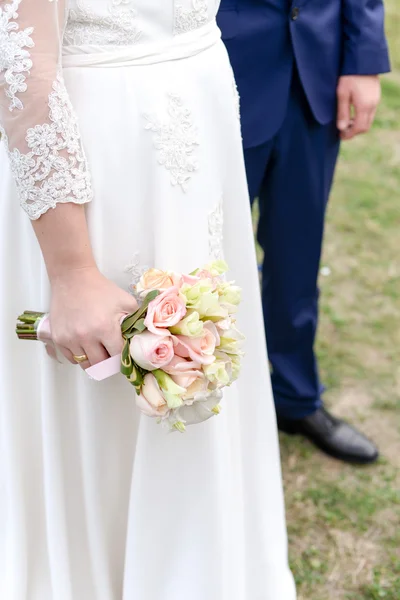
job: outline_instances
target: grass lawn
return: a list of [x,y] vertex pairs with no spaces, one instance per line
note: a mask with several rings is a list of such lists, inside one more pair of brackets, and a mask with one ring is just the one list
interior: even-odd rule
[[335,413],[356,423],[379,444],[382,457],[377,465],[366,468],[351,467],[329,459],[315,450],[307,441],[282,435],[281,444],[286,495],[292,569],[297,581],[300,600],[400,600],[400,9],[399,0],[387,0],[387,29],[391,46],[393,73],[383,78],[383,101],[372,132],[344,146],[329,207],[323,262],[331,273],[321,277],[321,316],[317,347],[323,379],[328,388],[325,400]]

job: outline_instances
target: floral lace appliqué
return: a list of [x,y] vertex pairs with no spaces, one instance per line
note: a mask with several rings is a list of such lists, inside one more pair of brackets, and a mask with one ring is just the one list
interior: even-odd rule
[[175,5],[175,21],[174,32],[176,35],[188,32],[196,29],[206,24],[208,20],[208,4],[207,0],[191,0],[192,7],[188,9],[184,8],[180,2]]
[[218,260],[223,259],[223,226],[224,224],[222,200],[210,214],[209,212],[208,223],[209,247],[209,255],[211,259]]
[[109,0],[107,14],[102,16],[94,11],[89,0],[77,0],[77,8],[70,10],[68,22],[64,37],[64,43],[67,45],[83,45],[87,44],[100,45],[126,45],[135,44],[139,39],[142,32],[138,29],[136,20],[137,12],[133,6],[133,0]]
[[197,129],[194,127],[191,113],[188,109],[184,108],[181,98],[175,94],[169,94],[168,112],[169,118],[167,121],[163,122],[148,115],[145,116],[147,123],[145,127],[148,130],[154,132],[155,146],[158,151],[158,162],[166,168],[170,173],[170,181],[173,186],[180,186],[183,191],[186,191],[189,182],[194,172],[197,170],[198,166],[195,156],[195,150],[199,143]]
[[[37,219],[50,208],[54,208],[57,203],[71,202],[81,204],[90,201],[92,197],[91,182],[83,149],[81,145],[76,116],[73,110],[62,78],[60,73],[53,84],[53,89],[49,96],[49,123],[38,125],[28,129],[25,140],[30,151],[24,155],[17,149],[9,150],[11,169],[16,180],[22,206],[31,219]],[[3,130],[3,135],[7,145],[7,139]]]
[[239,121],[241,120],[240,107],[240,97],[235,78],[233,75],[232,85],[234,101],[236,114]]
[[124,272],[128,274],[130,278],[129,288],[132,294],[136,297],[136,287],[142,275],[150,268],[141,264],[141,259],[139,251],[133,257],[129,265],[125,266]]
[[18,9],[22,0],[13,0],[0,9],[0,73],[4,71],[4,80],[8,87],[5,92],[7,97],[11,100],[9,107],[10,112],[16,109],[23,110],[23,104],[16,94],[27,91],[26,79],[30,72],[32,61],[28,49],[33,47],[34,43],[31,37],[34,30],[32,26],[21,31],[17,22],[18,16]]

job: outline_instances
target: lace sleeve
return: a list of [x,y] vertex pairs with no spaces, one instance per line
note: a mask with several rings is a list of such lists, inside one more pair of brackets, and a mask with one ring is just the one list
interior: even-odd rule
[[66,0],[0,0],[0,130],[8,151],[12,171],[15,178],[22,206],[31,219],[36,219],[59,203],[71,202],[81,204],[91,200],[92,196],[89,172],[81,142],[77,120],[64,83],[61,65],[61,54],[62,36],[66,18]]

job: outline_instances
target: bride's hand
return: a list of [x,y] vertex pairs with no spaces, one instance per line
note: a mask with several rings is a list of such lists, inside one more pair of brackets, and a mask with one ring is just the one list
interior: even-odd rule
[[53,340],[70,362],[76,364],[75,356],[87,356],[88,360],[79,364],[84,369],[121,352],[123,344],[121,333],[120,321],[125,314],[134,312],[137,308],[136,300],[132,296],[104,277],[95,266],[81,269],[73,269],[66,272],[52,280],[52,295],[50,317],[52,336]]

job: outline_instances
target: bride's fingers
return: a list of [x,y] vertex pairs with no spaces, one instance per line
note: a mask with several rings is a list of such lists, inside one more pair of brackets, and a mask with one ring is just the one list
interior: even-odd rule
[[109,356],[114,356],[122,353],[123,345],[123,338],[122,338],[120,326],[118,326],[115,330],[106,337],[108,338],[103,340],[103,344]]
[[[73,353],[68,348],[58,345],[58,348],[66,359],[71,363],[74,365],[78,364],[74,357]],[[81,352],[76,355],[79,356],[79,354],[83,355],[84,353],[82,350]]]
[[82,346],[77,345],[68,349],[64,348],[62,349],[67,351],[62,353],[69,359],[72,364],[80,366],[84,370],[91,366],[91,360],[88,353]]
[[84,352],[88,358],[88,360],[79,364],[83,369],[87,369],[90,366],[92,366],[109,358],[109,354],[103,345],[100,342],[92,344],[88,344],[85,348]]
[[57,352],[57,347],[52,342],[49,342],[45,343],[45,348],[47,353],[49,357],[55,360],[60,363],[62,362],[61,359],[60,354],[61,353]]

